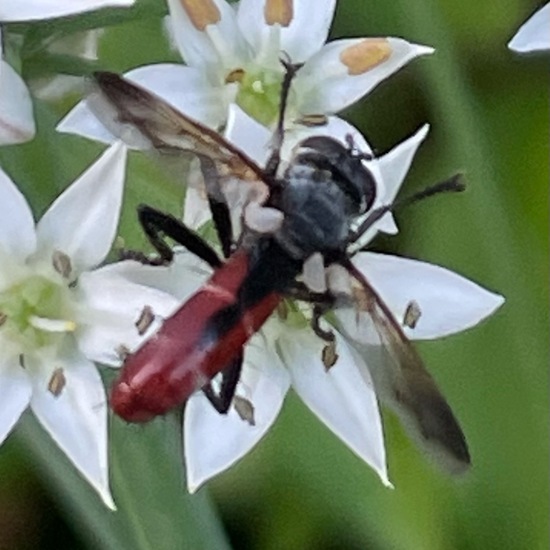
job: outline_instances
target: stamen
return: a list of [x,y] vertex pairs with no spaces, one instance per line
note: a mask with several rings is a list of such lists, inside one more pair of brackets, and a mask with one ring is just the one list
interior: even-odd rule
[[50,319],[32,315],[29,318],[29,324],[33,327],[40,330],[47,332],[73,332],[77,329],[77,325],[74,321],[66,320],[62,320]]
[[288,27],[293,19],[293,0],[266,0],[264,11],[264,17],[267,24],[271,26],[277,24],[283,27]]
[[366,39],[343,50],[340,54],[340,61],[348,68],[348,74],[354,76],[363,74],[384,62],[392,55],[392,49],[387,39],[375,38],[377,39]]
[[7,322],[8,317],[7,315],[1,312],[0,313],[0,327],[5,324],[6,320]]
[[66,379],[62,368],[56,368],[53,372],[48,384],[47,388],[50,393],[55,397],[59,396],[63,390],[66,384]]
[[182,6],[195,28],[203,33],[208,25],[216,25],[221,19],[221,15],[219,10],[212,0],[180,0]]
[[235,395],[233,399],[233,406],[235,410],[241,419],[246,422],[251,426],[255,426],[254,411],[254,406],[248,399]]
[[69,278],[72,268],[70,257],[61,251],[55,250],[52,255],[52,264],[55,270],[64,278]]
[[238,68],[233,70],[226,76],[225,81],[226,84],[235,83],[241,83],[246,74],[244,69],[240,68]]
[[407,306],[404,314],[403,321],[403,326],[413,329],[415,328],[421,316],[421,310],[419,304],[415,300],[411,300]]

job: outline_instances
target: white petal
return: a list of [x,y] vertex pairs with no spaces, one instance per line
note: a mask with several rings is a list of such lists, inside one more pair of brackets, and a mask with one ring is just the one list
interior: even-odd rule
[[[99,494],[107,507],[115,509],[109,487],[107,447],[107,408],[105,391],[99,374],[92,363],[77,354],[72,354],[59,359],[59,363],[50,365],[31,365],[38,373],[33,379],[33,395],[31,399],[31,408],[39,421],[83,476]],[[48,384],[55,368],[62,368],[66,382],[59,395],[55,396],[48,389]]]
[[354,39],[338,40],[327,44],[320,52],[310,59],[298,73],[295,82],[295,87],[297,95],[301,101],[300,112],[304,114],[326,114],[335,113],[350,105],[365,95],[381,82],[416,57],[434,52],[430,47],[413,44],[397,38],[373,39],[376,40],[387,40],[387,44],[391,49],[391,53],[387,59],[360,74],[354,75],[349,74],[348,69],[341,61],[340,56],[344,50],[362,43],[363,39]]
[[280,34],[273,35],[273,28],[266,24],[264,13],[265,0],[240,0],[238,8],[238,23],[243,35],[251,45],[254,52],[266,47],[266,42],[276,36],[280,36],[280,42],[274,45],[278,53],[285,52],[294,63],[304,62],[319,50],[326,41],[335,9],[336,0],[296,0],[292,1],[293,9],[293,17],[288,27],[280,27]]
[[[125,73],[125,77],[165,100],[171,105],[193,119],[213,128],[217,128],[225,121],[227,104],[223,87],[214,85],[209,81],[205,72],[195,68],[174,64],[155,64],[137,68]],[[101,123],[85,100],[76,105],[58,124],[57,130],[64,133],[70,133],[107,143],[112,143],[115,139],[114,135]]]
[[[377,400],[372,383],[368,383],[368,370],[357,354],[338,333],[335,332],[337,361],[327,372],[321,357],[325,343],[308,330],[290,332],[287,337],[281,338],[279,347],[285,363],[291,372],[293,387],[307,405],[332,432],[336,435],[370,466],[375,470],[385,485],[391,486],[387,476],[386,460],[382,426]],[[364,370],[362,376],[358,369]]]
[[0,54],[0,145],[23,143],[30,140],[34,137],[36,129],[33,114],[33,108],[31,98],[27,87],[22,79],[11,66],[2,60]]
[[38,224],[37,229],[40,254],[47,254],[51,251],[58,250],[68,255],[76,272],[80,273],[97,265],[105,258],[113,242],[118,224],[121,206],[124,183],[127,151],[125,146],[118,142],[103,153],[99,159],[91,166],[67,189],[53,203]]
[[[180,0],[168,0],[173,36],[184,61],[191,66],[203,70],[211,69],[217,66],[223,65],[230,69],[240,67],[238,60],[246,56],[246,45],[238,30],[234,9],[224,0],[208,0],[208,4],[215,4],[214,10],[218,10],[219,21],[208,25],[204,30],[200,30],[195,26],[185,10]],[[226,66],[234,64],[233,68]],[[220,74],[221,79],[226,75]]]
[[[204,187],[204,182],[199,166],[190,167],[187,179],[190,185],[186,188],[185,196],[183,221],[187,226],[193,229],[197,229],[212,218],[209,204]],[[197,182],[202,180],[202,185]]]
[[509,43],[507,47],[519,52],[526,52],[538,50],[545,50],[550,49],[550,3],[542,8],[531,16],[520,28],[516,34]]
[[224,134],[226,139],[230,141],[241,150],[245,152],[247,156],[261,166],[264,166],[270,154],[270,145],[272,134],[269,130],[247,114],[239,107],[235,104],[231,104],[228,111],[227,125]]
[[[88,359],[112,366],[118,366],[121,362],[120,350],[122,345],[129,350],[135,350],[145,337],[151,333],[153,326],[142,335],[139,334],[136,324],[142,313],[145,306],[149,306],[156,319],[155,327],[178,307],[180,301],[166,293],[151,287],[131,282],[121,274],[123,269],[113,269],[117,263],[103,268],[83,274],[78,281],[79,300],[81,304],[81,314],[78,320],[78,329],[75,335],[77,339],[79,349]],[[136,264],[136,269],[139,264],[135,262],[122,262],[126,264]],[[164,268],[149,268],[159,270]]]
[[4,441],[23,412],[29,404],[32,390],[30,381],[27,372],[17,364],[17,358],[12,358],[8,363],[3,356],[0,374],[0,445]]
[[18,0],[16,1],[4,1],[0,7],[0,21],[6,22],[15,21],[38,20],[72,15],[86,12],[106,7],[125,7],[132,6],[136,0]]
[[19,190],[6,173],[0,167],[0,250],[5,253],[8,257],[14,257],[22,261],[35,251],[36,247],[36,238],[35,225],[32,213],[26,200]]
[[160,267],[144,265],[134,261],[119,262],[102,268],[101,272],[122,277],[136,284],[147,286],[161,290],[177,298],[180,303],[185,301],[203,285],[212,273],[211,267],[195,255],[180,247],[174,249],[175,255],[172,263],[168,266]]
[[[418,148],[428,134],[429,126],[427,123],[419,129],[415,134],[408,138],[384,155],[378,158],[378,166],[382,176],[383,184],[383,192],[379,194],[374,206],[380,206],[390,204],[394,201],[400,188],[409,170]],[[398,230],[392,214],[388,213],[379,220],[373,227],[369,235],[360,240],[361,244],[369,241],[378,230],[390,234],[395,234]]]
[[184,447],[187,470],[187,480],[189,491],[194,492],[206,481],[230,467],[252,449],[265,434],[276,418],[280,410],[289,385],[289,375],[272,349],[263,344],[261,334],[257,334],[246,348],[245,360],[237,394],[251,402],[254,408],[254,427],[240,417],[232,407],[226,416],[218,414],[202,393],[195,394],[188,402],[185,413],[184,426]]
[[419,305],[421,314],[415,329],[404,327],[405,333],[412,339],[432,339],[452,334],[474,326],[490,315],[503,304],[504,300],[502,296],[488,291],[471,281],[447,269],[424,262],[389,255],[366,252],[358,253],[352,261],[362,272],[387,304],[397,320],[402,321],[409,302],[414,300]]

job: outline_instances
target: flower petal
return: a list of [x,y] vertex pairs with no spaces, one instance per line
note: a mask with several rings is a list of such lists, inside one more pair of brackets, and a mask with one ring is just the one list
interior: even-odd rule
[[[181,303],[178,299],[160,290],[132,282],[121,274],[122,269],[115,269],[120,264],[113,264],[91,272],[85,273],[79,278],[78,285],[79,301],[81,305],[81,312],[77,321],[78,329],[76,336],[79,349],[88,359],[111,366],[119,366],[121,362],[121,346],[131,351],[136,349],[143,339],[150,335],[153,329]],[[136,325],[142,314],[145,306],[149,306],[157,321],[140,334]],[[137,270],[138,262],[121,262],[125,264],[136,264]],[[164,268],[149,268],[160,270]]]
[[4,22],[19,21],[36,20],[67,16],[86,12],[106,7],[128,7],[133,5],[136,0],[18,0],[15,2],[2,2],[0,9],[0,21]]
[[0,145],[23,143],[34,138],[36,130],[33,114],[33,108],[31,98],[27,86],[18,74],[9,64],[2,60],[0,54]]
[[255,425],[251,425],[240,417],[234,408],[230,409],[227,415],[217,413],[201,392],[191,397],[186,407],[184,423],[184,447],[187,470],[187,480],[189,491],[194,492],[206,481],[230,467],[252,449],[265,434],[278,415],[290,383],[288,374],[271,348],[264,345],[262,334],[257,334],[246,348],[245,359],[237,394],[250,402],[254,409],[253,415]]
[[[225,120],[228,101],[225,97],[225,90],[221,87],[212,86],[203,70],[174,64],[157,64],[140,67],[132,70],[124,75],[129,80],[147,89],[190,117],[213,128],[217,128]],[[70,133],[107,143],[112,143],[115,139],[114,135],[101,123],[85,100],[76,105],[58,124],[57,130],[64,133]]]
[[279,345],[280,353],[292,376],[292,386],[315,415],[356,454],[375,470],[384,484],[391,487],[387,474],[385,451],[381,419],[375,392],[372,383],[368,383],[369,375],[368,370],[359,356],[345,341],[339,334],[335,332],[337,361],[327,372],[322,360],[322,350],[326,344],[311,332],[304,330],[299,331],[295,330],[281,337]]
[[36,236],[34,219],[30,208],[26,200],[19,190],[6,173],[0,167],[0,250],[9,257],[16,258],[21,262],[36,250]]
[[[188,65],[203,70],[216,68],[223,69],[222,65],[234,68],[241,66],[239,60],[247,56],[247,50],[245,42],[238,30],[235,13],[231,6],[224,0],[168,0],[168,5],[171,18],[172,31],[174,40],[183,58]],[[189,13],[183,6],[189,5]],[[226,76],[219,73],[218,78]]]
[[502,296],[488,291],[471,281],[453,272],[441,267],[420,261],[382,254],[366,252],[357,254],[352,260],[373,286],[398,320],[402,320],[408,305],[414,300],[420,308],[420,317],[415,328],[403,327],[407,336],[413,339],[433,339],[459,332],[476,325],[500,307],[505,300]]
[[311,58],[298,73],[295,80],[296,93],[301,102],[299,109],[302,114],[326,114],[335,113],[350,105],[365,95],[381,82],[416,57],[432,53],[434,49],[424,46],[410,43],[398,38],[339,39],[325,45],[320,52]]
[[31,384],[27,372],[17,364],[17,358],[11,358],[9,359],[2,357],[2,365],[0,365],[0,442],[1,445],[23,412],[29,404],[32,391]]
[[[55,364],[33,364],[28,366],[37,374],[33,377],[33,394],[31,400],[31,407],[38,420],[84,477],[100,495],[106,506],[114,510],[115,506],[110,493],[108,475],[107,438],[107,406],[105,392],[101,378],[94,365],[75,352],[68,353]],[[55,369],[62,368],[65,382],[57,396],[47,389]]]
[[254,161],[260,166],[264,166],[268,159],[270,152],[272,134],[269,130],[247,114],[239,107],[234,104],[230,104],[228,112],[227,125],[224,134],[225,138],[231,142],[241,150],[245,152],[248,157]]
[[508,47],[513,50],[520,52],[525,52],[550,49],[550,4],[547,4],[531,16],[520,28],[516,34],[509,43]]
[[39,244],[38,248],[41,255],[49,254],[55,250],[65,253],[71,260],[73,269],[80,273],[97,265],[105,258],[111,246],[115,236],[120,214],[124,182],[127,151],[125,146],[118,142],[103,153],[100,158],[81,175],[76,181],[57,198],[39,222],[37,228]]
[[170,265],[161,267],[145,265],[134,261],[128,261],[120,262],[101,268],[101,272],[122,277],[136,284],[147,286],[161,290],[173,296],[180,302],[184,302],[202,286],[212,273],[211,267],[202,260],[192,253],[180,247],[175,247],[173,261]]
[[[261,49],[266,49],[266,42],[278,37],[278,43],[274,45],[277,50],[277,56],[282,51],[286,53],[294,63],[304,62],[321,49],[327,38],[334,13],[336,0],[295,0],[288,3],[292,6],[291,19],[288,24],[269,25],[266,21],[266,10],[269,10],[269,5],[278,3],[264,0],[240,0],[238,7],[237,21],[242,34],[250,44],[254,52],[258,53]],[[273,32],[276,26],[277,32]]]
[[[373,208],[392,203],[395,199],[398,192],[409,170],[418,148],[427,135],[429,130],[429,125],[425,124],[416,133],[399,144],[384,155],[377,159],[383,185],[374,203]],[[387,213],[369,229],[357,243],[357,247],[360,248],[367,244],[378,232],[383,232],[389,234],[396,234],[398,230],[392,213]]]

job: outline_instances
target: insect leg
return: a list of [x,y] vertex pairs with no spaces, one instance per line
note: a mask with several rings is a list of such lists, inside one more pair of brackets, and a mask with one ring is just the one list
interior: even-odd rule
[[204,180],[213,221],[222,249],[225,258],[230,256],[233,244],[233,234],[229,209],[223,196],[219,191],[220,186],[219,175],[214,163],[209,159],[205,157],[201,157],[199,161]]
[[281,58],[281,62],[285,69],[285,73],[282,85],[277,126],[273,137],[272,148],[272,152],[267,162],[265,171],[270,177],[275,177],[280,162],[281,150],[284,137],[284,123],[285,115],[291,84],[296,74],[303,64],[292,64],[289,60]]
[[138,208],[138,216],[143,229],[151,243],[158,252],[160,256],[160,261],[156,263],[166,264],[171,262],[173,258],[173,251],[166,242],[163,235],[172,239],[184,247],[207,263],[213,268],[220,267],[222,263],[215,250],[203,239],[196,233],[172,215],[164,213],[149,206],[141,204]]
[[218,394],[215,393],[210,382],[202,388],[204,394],[218,413],[223,414],[227,413],[232,403],[240,376],[243,360],[242,353],[222,370],[222,381],[220,390]]

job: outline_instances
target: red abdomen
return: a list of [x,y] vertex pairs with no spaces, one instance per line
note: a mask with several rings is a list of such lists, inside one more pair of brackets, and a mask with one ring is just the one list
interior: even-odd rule
[[249,272],[250,257],[247,252],[241,250],[232,255],[226,263],[214,273],[207,283],[170,317],[165,320],[158,332],[146,341],[137,351],[126,358],[121,374],[113,386],[110,399],[111,407],[117,415],[130,422],[145,422],[181,404],[195,391],[201,388],[236,357],[252,334],[260,328],[279,303],[281,296],[275,292],[267,292],[252,304],[241,311],[238,301],[239,292]]

